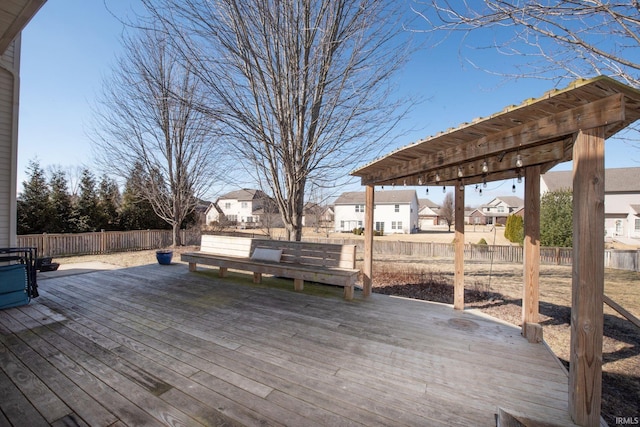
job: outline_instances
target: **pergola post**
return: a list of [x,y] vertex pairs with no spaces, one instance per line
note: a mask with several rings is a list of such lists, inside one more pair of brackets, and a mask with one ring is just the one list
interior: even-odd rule
[[363,296],[366,297],[370,296],[372,291],[372,270],[374,221],[374,199],[375,185],[367,185],[365,192],[365,201],[364,244],[363,286]]
[[600,425],[602,382],[603,301],[604,274],[604,126],[580,131],[576,135],[573,148],[573,241],[571,335],[569,390],[569,411],[574,422],[582,426],[596,426]]
[[459,310],[464,310],[464,186],[461,184],[455,186],[454,226],[455,228],[455,250],[454,261],[455,265],[454,288],[454,309]]
[[524,229],[524,283],[522,307],[522,334],[530,342],[541,342],[543,338],[542,328],[539,322],[539,281],[540,257],[540,165],[525,167],[525,206]]

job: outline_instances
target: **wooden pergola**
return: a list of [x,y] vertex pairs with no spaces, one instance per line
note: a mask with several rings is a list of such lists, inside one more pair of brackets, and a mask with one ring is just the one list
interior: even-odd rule
[[525,208],[524,271],[522,333],[531,342],[542,341],[542,329],[539,323],[540,205],[540,176],[559,163],[573,160],[573,259],[570,374],[569,381],[569,410],[572,418],[578,425],[595,426],[600,424],[602,365],[604,264],[604,141],[640,118],[640,91],[607,77],[598,77],[593,79],[576,81],[565,89],[549,91],[539,98],[526,100],[521,105],[508,107],[490,117],[478,119],[399,149],[352,172],[366,188],[364,276],[364,296],[370,295],[372,282],[374,191],[375,185],[450,186],[455,187],[455,256],[454,309],[464,309],[464,186],[486,182],[522,177],[525,183]]

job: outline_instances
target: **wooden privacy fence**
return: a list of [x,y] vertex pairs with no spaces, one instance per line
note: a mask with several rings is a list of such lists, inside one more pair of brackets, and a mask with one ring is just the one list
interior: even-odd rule
[[[85,233],[22,235],[17,236],[17,246],[22,247],[37,247],[39,256],[59,256],[96,254],[134,250],[156,249],[170,246],[172,242],[172,230],[140,230],[138,231],[109,231]],[[399,255],[429,258],[433,257],[454,258],[454,245],[449,243],[397,241],[376,240],[373,246],[374,255],[384,256]],[[487,245],[465,244],[465,260],[470,260],[519,263],[523,263],[523,248],[519,246],[503,245]],[[634,271],[640,271],[640,250],[605,250],[605,267]],[[540,252],[541,264],[571,265],[573,249],[567,248],[541,247]],[[356,244],[361,259],[364,249],[363,239],[341,238],[303,238],[304,241],[323,243]],[[201,233],[195,230],[180,230],[182,241],[184,245],[199,245]]]
[[[417,242],[375,240],[373,247],[374,255],[384,256],[393,255],[403,255],[429,258],[430,257],[454,258],[454,243]],[[465,244],[465,260],[471,260],[519,263],[523,263],[523,247],[507,245],[487,245]],[[640,250],[607,250],[605,252],[605,268],[610,268],[634,271],[640,271]],[[572,265],[573,248],[541,247],[540,250],[541,264]],[[364,240],[346,238],[342,239],[312,238],[304,238],[305,241],[347,244],[353,244],[357,246],[360,259],[364,250]]]
[[[98,254],[134,250],[157,249],[167,247],[172,244],[172,230],[136,230],[134,231],[109,231],[82,233],[65,233],[55,234],[21,235],[17,236],[17,246],[22,247],[37,247],[39,256],[58,256],[79,255]],[[200,240],[200,231],[180,230],[183,245],[198,245]]]

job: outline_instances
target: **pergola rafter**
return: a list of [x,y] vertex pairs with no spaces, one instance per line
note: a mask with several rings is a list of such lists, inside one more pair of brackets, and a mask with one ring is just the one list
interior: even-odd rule
[[604,141],[640,118],[640,91],[607,77],[603,76],[588,80],[580,80],[561,90],[553,90],[536,99],[529,99],[518,106],[511,106],[489,117],[478,119],[399,149],[352,172],[366,187],[365,227],[364,296],[371,294],[372,274],[374,189],[376,185],[390,185],[455,186],[455,256],[454,309],[464,309],[464,189],[466,185],[521,177],[525,178],[525,211],[524,272],[522,333],[530,342],[542,341],[542,329],[538,322],[539,302],[540,175],[560,163],[574,159],[573,201],[574,205],[574,242],[572,292],[572,329],[569,391],[570,413],[576,424],[594,426],[600,423],[603,318],[602,314],[604,275]]

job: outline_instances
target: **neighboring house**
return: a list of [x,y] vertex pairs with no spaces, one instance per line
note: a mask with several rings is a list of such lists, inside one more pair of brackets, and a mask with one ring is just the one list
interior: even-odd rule
[[[389,234],[403,233],[408,234],[418,231],[418,214],[419,206],[416,190],[388,190],[374,192],[374,230]],[[334,202],[334,213],[335,231],[340,232],[350,232],[354,229],[364,227],[365,211],[365,192],[345,192]]]
[[419,210],[418,214],[419,220],[419,228],[422,230],[435,226],[439,225],[440,218],[439,211],[441,206],[438,204],[433,202],[429,199],[419,199]]
[[629,213],[627,218],[627,222],[629,225],[629,236],[627,237],[634,238],[640,238],[640,204],[636,205],[630,205],[629,209]]
[[[610,237],[639,237],[640,230],[638,221],[638,210],[632,207],[640,205],[640,168],[616,168],[605,170],[605,236]],[[541,175],[540,190],[542,194],[549,191],[555,191],[565,189],[572,189],[573,171],[554,171]]]
[[481,206],[470,213],[468,223],[474,225],[505,225],[508,216],[520,211],[524,205],[524,200],[515,196],[504,196],[495,198],[487,204]]
[[333,223],[333,215],[334,217],[333,207],[329,206],[323,206],[309,201],[304,207],[302,221],[303,226],[310,227],[316,227],[325,226]]
[[261,222],[264,218],[270,208],[275,208],[269,197],[262,191],[253,189],[241,189],[229,193],[220,197],[210,205],[206,212],[206,220],[207,224],[216,223],[222,223],[226,222],[237,226],[241,228],[252,228],[261,226]]

